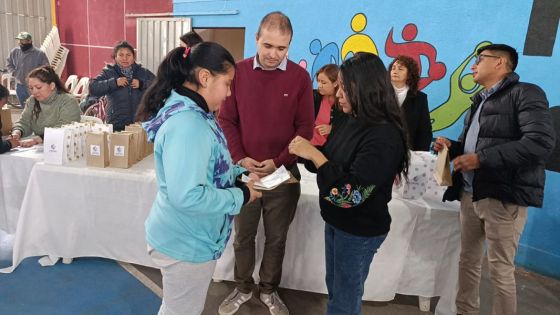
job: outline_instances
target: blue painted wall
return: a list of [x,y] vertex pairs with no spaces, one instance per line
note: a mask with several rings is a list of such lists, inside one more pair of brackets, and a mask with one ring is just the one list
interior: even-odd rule
[[[535,83],[544,89],[552,106],[560,106],[560,91],[558,80],[560,69],[560,39],[556,36],[560,9],[559,2],[554,0],[512,1],[505,5],[503,1],[487,1],[475,0],[458,2],[429,0],[419,1],[346,1],[324,0],[281,1],[263,0],[258,1],[242,0],[217,1],[183,0],[174,0],[174,15],[191,15],[194,28],[225,27],[245,27],[245,56],[255,55],[255,34],[262,16],[271,11],[280,10],[290,17],[295,30],[289,54],[290,59],[301,64],[311,74],[323,64],[331,62],[340,63],[349,52],[363,50],[377,52],[387,65],[396,53],[414,54],[420,60],[425,84],[423,91],[428,94],[435,134],[456,138],[461,131],[464,111],[469,104],[467,98],[481,88],[474,84],[469,74],[474,52],[477,46],[483,42],[506,43],[516,48],[520,54],[519,66],[516,71],[523,81]],[[520,244],[516,263],[541,273],[560,278],[560,220],[560,173],[547,172],[544,208],[531,210]],[[543,10],[538,13],[539,19],[530,22],[531,10]],[[536,38],[534,34],[542,34],[545,38]],[[435,54],[435,60],[429,60]]]

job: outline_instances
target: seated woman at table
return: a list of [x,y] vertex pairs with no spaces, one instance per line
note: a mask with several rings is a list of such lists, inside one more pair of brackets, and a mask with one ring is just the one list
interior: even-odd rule
[[32,97],[27,99],[25,107],[20,118],[13,126],[11,136],[14,139],[19,140],[23,137],[35,135],[31,138],[21,141],[21,147],[28,147],[42,143],[45,127],[56,127],[73,122],[80,122],[80,109],[77,101],[75,97],[67,91],[60,79],[51,66],[42,66],[31,71],[27,77],[28,86]]
[[216,122],[215,114],[226,97],[231,94],[230,87],[235,71],[235,61],[229,52],[217,43],[203,42],[191,48],[174,48],[161,63],[154,83],[145,94],[137,116],[147,133],[149,140],[154,142],[154,155],[156,175],[159,188],[158,193],[145,224],[147,241],[149,245],[148,251],[156,265],[160,267],[163,278],[163,299],[159,314],[197,314],[202,312],[207,292],[217,259],[221,256],[231,232],[233,216],[238,214],[242,206],[262,195],[252,188],[252,184],[236,186],[236,179],[246,169],[233,164],[222,130]]
[[418,90],[418,84],[420,77],[419,68],[415,60],[405,55],[399,55],[393,60],[389,66],[391,81],[396,94],[398,103],[405,118],[407,126],[409,145],[410,149],[414,151],[429,151],[432,140],[432,128],[428,105],[427,95]]
[[338,89],[337,81],[338,71],[338,66],[334,64],[326,64],[317,71],[316,77],[318,85],[317,90],[314,90],[314,97],[315,119],[313,136],[311,143],[316,146],[322,146],[331,132],[333,127],[339,119],[345,116],[336,99],[336,93]]
[[357,53],[341,65],[338,79],[339,89],[337,93],[338,100],[343,110],[349,117],[342,121],[336,132],[331,135],[323,147],[319,149],[298,135],[289,145],[289,152],[308,160],[305,166],[311,171],[317,172],[317,182],[319,191],[321,214],[326,223],[325,228],[326,283],[329,297],[326,314],[360,314],[364,284],[374,255],[389,231],[391,219],[388,209],[394,179],[402,173],[407,176],[409,159],[407,147],[406,132],[389,78],[382,62],[378,56],[370,53]]
[[121,41],[116,44],[111,55],[116,64],[110,64],[103,68],[100,74],[89,83],[89,94],[94,97],[107,96],[107,123],[112,124],[114,131],[120,131],[124,130],[125,126],[134,122],[134,117],[144,93],[149,86],[154,77],[153,73],[135,62],[135,52],[133,47],[127,41]]

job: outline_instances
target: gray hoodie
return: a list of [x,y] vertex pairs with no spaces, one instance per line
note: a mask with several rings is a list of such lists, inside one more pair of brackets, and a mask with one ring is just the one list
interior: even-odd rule
[[18,46],[11,50],[10,54],[7,60],[6,66],[9,71],[15,78],[17,83],[20,84],[27,85],[26,78],[30,71],[38,67],[45,65],[49,65],[49,61],[45,53],[39,49],[32,47],[25,52]]

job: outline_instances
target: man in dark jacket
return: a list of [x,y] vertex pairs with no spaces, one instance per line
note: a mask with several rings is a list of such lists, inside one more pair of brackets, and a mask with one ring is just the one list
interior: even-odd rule
[[437,152],[445,145],[449,147],[454,169],[453,184],[445,193],[444,200],[461,200],[461,250],[459,266],[459,289],[456,300],[457,312],[461,314],[479,314],[479,287],[484,246],[486,240],[490,277],[494,286],[493,314],[516,314],[516,287],[514,273],[515,269],[514,260],[520,236],[527,217],[527,206],[542,207],[545,180],[544,165],[547,157],[554,149],[555,138],[545,93],[536,85],[519,82],[519,77],[514,71],[517,65],[518,54],[512,47],[502,44],[493,44],[479,48],[476,62],[472,67],[474,81],[486,88],[471,98],[473,102],[465,119],[465,126],[458,142],[439,137],[433,147]]
[[46,54],[42,50],[38,49],[33,46],[31,33],[26,32],[21,32],[17,35],[16,39],[18,43],[18,47],[12,49],[6,63],[6,67],[11,74],[15,77],[16,83],[16,91],[21,109],[25,106],[25,102],[29,96],[29,93],[26,78],[31,70],[44,65],[49,65],[49,61]]

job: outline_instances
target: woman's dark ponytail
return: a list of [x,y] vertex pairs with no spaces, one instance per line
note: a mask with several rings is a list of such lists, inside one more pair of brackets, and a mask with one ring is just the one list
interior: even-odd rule
[[146,121],[153,117],[164,105],[166,100],[170,97],[171,91],[180,87],[186,82],[199,86],[197,75],[198,71],[203,68],[208,70],[213,74],[225,74],[229,69],[235,65],[235,61],[229,52],[219,44],[212,42],[203,42],[187,49],[180,47],[176,48],[170,51],[159,66],[155,79],[145,93],[137,112],[136,121]]

